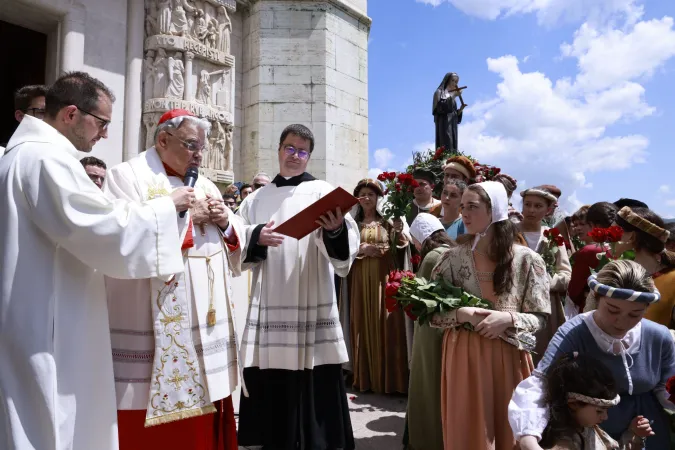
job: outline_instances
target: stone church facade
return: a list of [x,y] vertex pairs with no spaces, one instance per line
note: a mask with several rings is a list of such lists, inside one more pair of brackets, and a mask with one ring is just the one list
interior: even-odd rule
[[167,110],[178,107],[187,109],[213,123],[208,150],[204,157],[202,173],[223,186],[234,181],[250,181],[257,171],[276,174],[278,139],[284,127],[291,123],[304,123],[313,130],[317,142],[308,169],[317,177],[350,189],[368,172],[368,38],[371,21],[366,14],[366,0],[4,0],[0,6],[0,20],[46,34],[45,83],[51,82],[63,71],[84,70],[99,78],[111,88],[117,97],[108,139],[97,144],[93,154],[113,165],[130,158],[150,146],[158,118]]

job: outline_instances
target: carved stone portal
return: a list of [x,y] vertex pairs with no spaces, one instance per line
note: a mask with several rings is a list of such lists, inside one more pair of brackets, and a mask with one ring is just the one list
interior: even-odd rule
[[154,132],[161,114],[173,108],[187,109],[196,115],[212,122],[212,129],[208,142],[209,150],[204,158],[202,173],[215,182],[230,184],[233,180],[233,147],[234,115],[232,98],[234,91],[234,59],[230,52],[230,37],[232,26],[229,14],[235,12],[235,2],[224,2],[220,0],[145,0],[146,12],[145,32],[146,30],[143,97],[144,101],[143,115],[146,149],[154,144]]

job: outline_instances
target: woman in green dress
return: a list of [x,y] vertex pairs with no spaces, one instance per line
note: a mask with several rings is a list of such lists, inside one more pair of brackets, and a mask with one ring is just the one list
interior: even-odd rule
[[[444,330],[431,327],[427,324],[421,326],[415,322],[415,329],[410,376],[408,406],[406,420],[406,432],[404,436],[404,444],[411,450],[443,450],[443,442],[440,399],[441,393],[441,376],[442,346]],[[423,213],[417,216],[411,225],[410,232],[413,242],[423,259],[417,276],[429,279],[433,269],[443,253],[454,244],[439,219],[429,214]]]

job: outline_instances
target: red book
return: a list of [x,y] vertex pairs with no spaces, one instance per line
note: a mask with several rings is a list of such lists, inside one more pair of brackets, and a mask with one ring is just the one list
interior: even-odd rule
[[358,203],[358,199],[350,194],[342,188],[338,187],[330,193],[309,206],[288,220],[277,227],[274,232],[298,239],[298,240],[303,238],[319,228],[321,226],[316,223],[322,215],[340,208],[343,214],[347,214],[352,207]]

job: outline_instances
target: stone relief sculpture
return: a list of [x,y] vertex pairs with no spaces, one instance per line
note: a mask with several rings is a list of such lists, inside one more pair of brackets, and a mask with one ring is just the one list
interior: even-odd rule
[[158,9],[157,27],[160,34],[168,35],[171,34],[172,14],[172,0],[158,0],[158,4],[157,11]]
[[218,29],[218,38],[217,49],[228,54],[230,53],[230,34],[232,30],[232,25],[229,17],[225,8],[221,6],[218,10],[218,19],[216,22]]
[[157,51],[157,55],[153,64],[154,76],[154,86],[153,90],[155,98],[161,98],[165,96],[167,90],[168,78],[168,61],[166,57],[166,51],[161,48]]
[[168,58],[168,78],[169,82],[165,97],[172,98],[182,99],[185,86],[183,74],[184,72],[184,65],[182,59],[182,54],[177,51],[174,55]]
[[232,155],[234,142],[233,109],[232,95],[234,88],[234,59],[231,55],[231,35],[233,26],[230,16],[235,10],[236,2],[219,0],[144,0],[146,16],[144,24],[146,32],[143,81],[144,85],[144,101],[143,124],[146,148],[152,146],[157,122],[165,111],[175,108],[184,108],[212,122],[212,129],[209,141],[210,150],[204,159],[203,175],[217,182],[232,182]]

